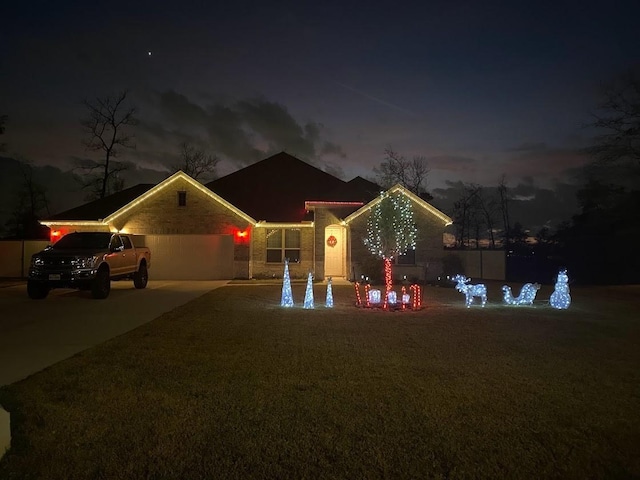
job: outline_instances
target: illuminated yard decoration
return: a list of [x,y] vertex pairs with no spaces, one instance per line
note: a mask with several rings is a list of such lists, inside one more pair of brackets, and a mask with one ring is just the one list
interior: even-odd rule
[[485,284],[476,284],[472,285],[468,284],[471,281],[466,276],[459,274],[452,277],[451,281],[457,282],[456,289],[460,292],[465,294],[465,303],[467,308],[470,308],[473,301],[473,297],[480,297],[482,307],[485,306],[487,299],[487,290]]
[[367,234],[363,241],[365,245],[374,256],[382,257],[384,264],[385,292],[383,298],[383,308],[388,309],[389,294],[392,289],[392,259],[402,254],[409,249],[415,249],[417,231],[413,216],[412,202],[402,193],[391,194],[381,193],[381,199],[372,209],[367,221]]
[[537,293],[540,288],[540,284],[536,283],[534,284],[530,283],[526,283],[522,288],[518,297],[513,297],[511,289],[507,284],[502,287],[504,302],[509,305],[533,305]]
[[376,305],[381,303],[381,291],[377,289],[370,289],[372,290],[368,290],[368,304],[374,304]]
[[397,293],[394,291],[389,291],[387,295],[387,300],[389,304],[394,305],[397,303]]
[[334,304],[333,304],[332,283],[332,278],[328,276],[327,285],[327,290],[326,294],[325,307],[329,308],[333,308]]
[[418,284],[415,284],[411,285],[410,290],[413,291],[413,299],[412,308],[415,310],[422,308],[422,297],[421,288]]
[[284,275],[283,282],[281,301],[281,307],[293,307],[294,305],[292,294],[290,277],[288,263],[288,259],[285,259]]
[[305,309],[314,309],[314,302],[312,277],[312,273],[309,272],[308,277],[303,307]]
[[557,277],[554,291],[551,295],[550,300],[550,304],[553,308],[560,309],[568,309],[570,305],[571,301],[568,282],[569,280],[568,275],[566,270],[560,270]]

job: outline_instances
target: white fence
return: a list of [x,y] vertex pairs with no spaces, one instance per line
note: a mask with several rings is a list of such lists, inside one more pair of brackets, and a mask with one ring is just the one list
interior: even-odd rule
[[40,251],[51,243],[46,240],[0,240],[0,278],[22,278],[27,276],[32,254]]

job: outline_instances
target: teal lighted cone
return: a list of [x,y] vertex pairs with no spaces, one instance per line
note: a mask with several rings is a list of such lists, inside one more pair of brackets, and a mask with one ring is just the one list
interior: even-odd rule
[[281,302],[281,307],[293,307],[294,305],[292,294],[290,277],[288,265],[288,259],[285,259],[284,275],[283,282]]
[[325,306],[328,308],[333,308],[333,304],[332,283],[332,278],[328,276],[327,287]]
[[312,276],[311,272],[309,272],[303,307],[305,309],[314,309],[314,302],[313,291]]

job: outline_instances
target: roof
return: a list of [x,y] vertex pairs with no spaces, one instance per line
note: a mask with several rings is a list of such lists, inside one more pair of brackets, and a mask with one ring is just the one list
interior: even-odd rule
[[50,217],[49,220],[81,220],[93,221],[105,218],[145,193],[156,185],[152,184],[139,184],[100,199],[85,204],[57,214]]
[[282,152],[206,184],[208,188],[255,219],[273,222],[300,222],[306,220],[305,200],[333,200],[329,193],[343,186],[346,182],[284,152]]

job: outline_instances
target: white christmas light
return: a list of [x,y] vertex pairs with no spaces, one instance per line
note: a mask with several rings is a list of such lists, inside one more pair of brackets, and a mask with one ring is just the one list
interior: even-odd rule
[[314,309],[313,283],[312,282],[313,277],[311,272],[309,272],[308,277],[305,295],[303,307],[305,309]]
[[570,305],[571,300],[568,282],[569,280],[568,275],[566,270],[560,270],[557,277],[554,291],[551,295],[549,302],[552,307],[558,309],[568,309]]
[[328,276],[327,285],[327,289],[326,296],[325,307],[329,308],[333,308],[333,304],[332,283],[332,278]]
[[285,259],[285,263],[284,272],[281,302],[281,307],[293,307],[294,305],[292,294],[290,278],[288,264],[288,259]]
[[388,300],[389,304],[396,304],[397,302],[397,294],[395,291],[392,291],[388,292]]
[[509,305],[532,305],[534,301],[538,291],[540,288],[540,284],[536,283],[534,284],[530,283],[526,283],[522,288],[518,297],[513,297],[511,289],[507,284],[502,287],[504,302]]
[[469,285],[470,279],[463,275],[459,274],[452,277],[451,281],[457,282],[456,289],[460,292],[465,294],[465,303],[467,308],[470,308],[473,301],[473,297],[480,297],[482,307],[485,306],[487,299],[487,290],[485,284],[479,284]]
[[402,303],[406,305],[410,303],[410,295],[408,294],[403,294],[402,297]]
[[368,295],[369,303],[372,304],[379,304],[381,301],[381,291],[378,289],[372,289],[368,291]]

